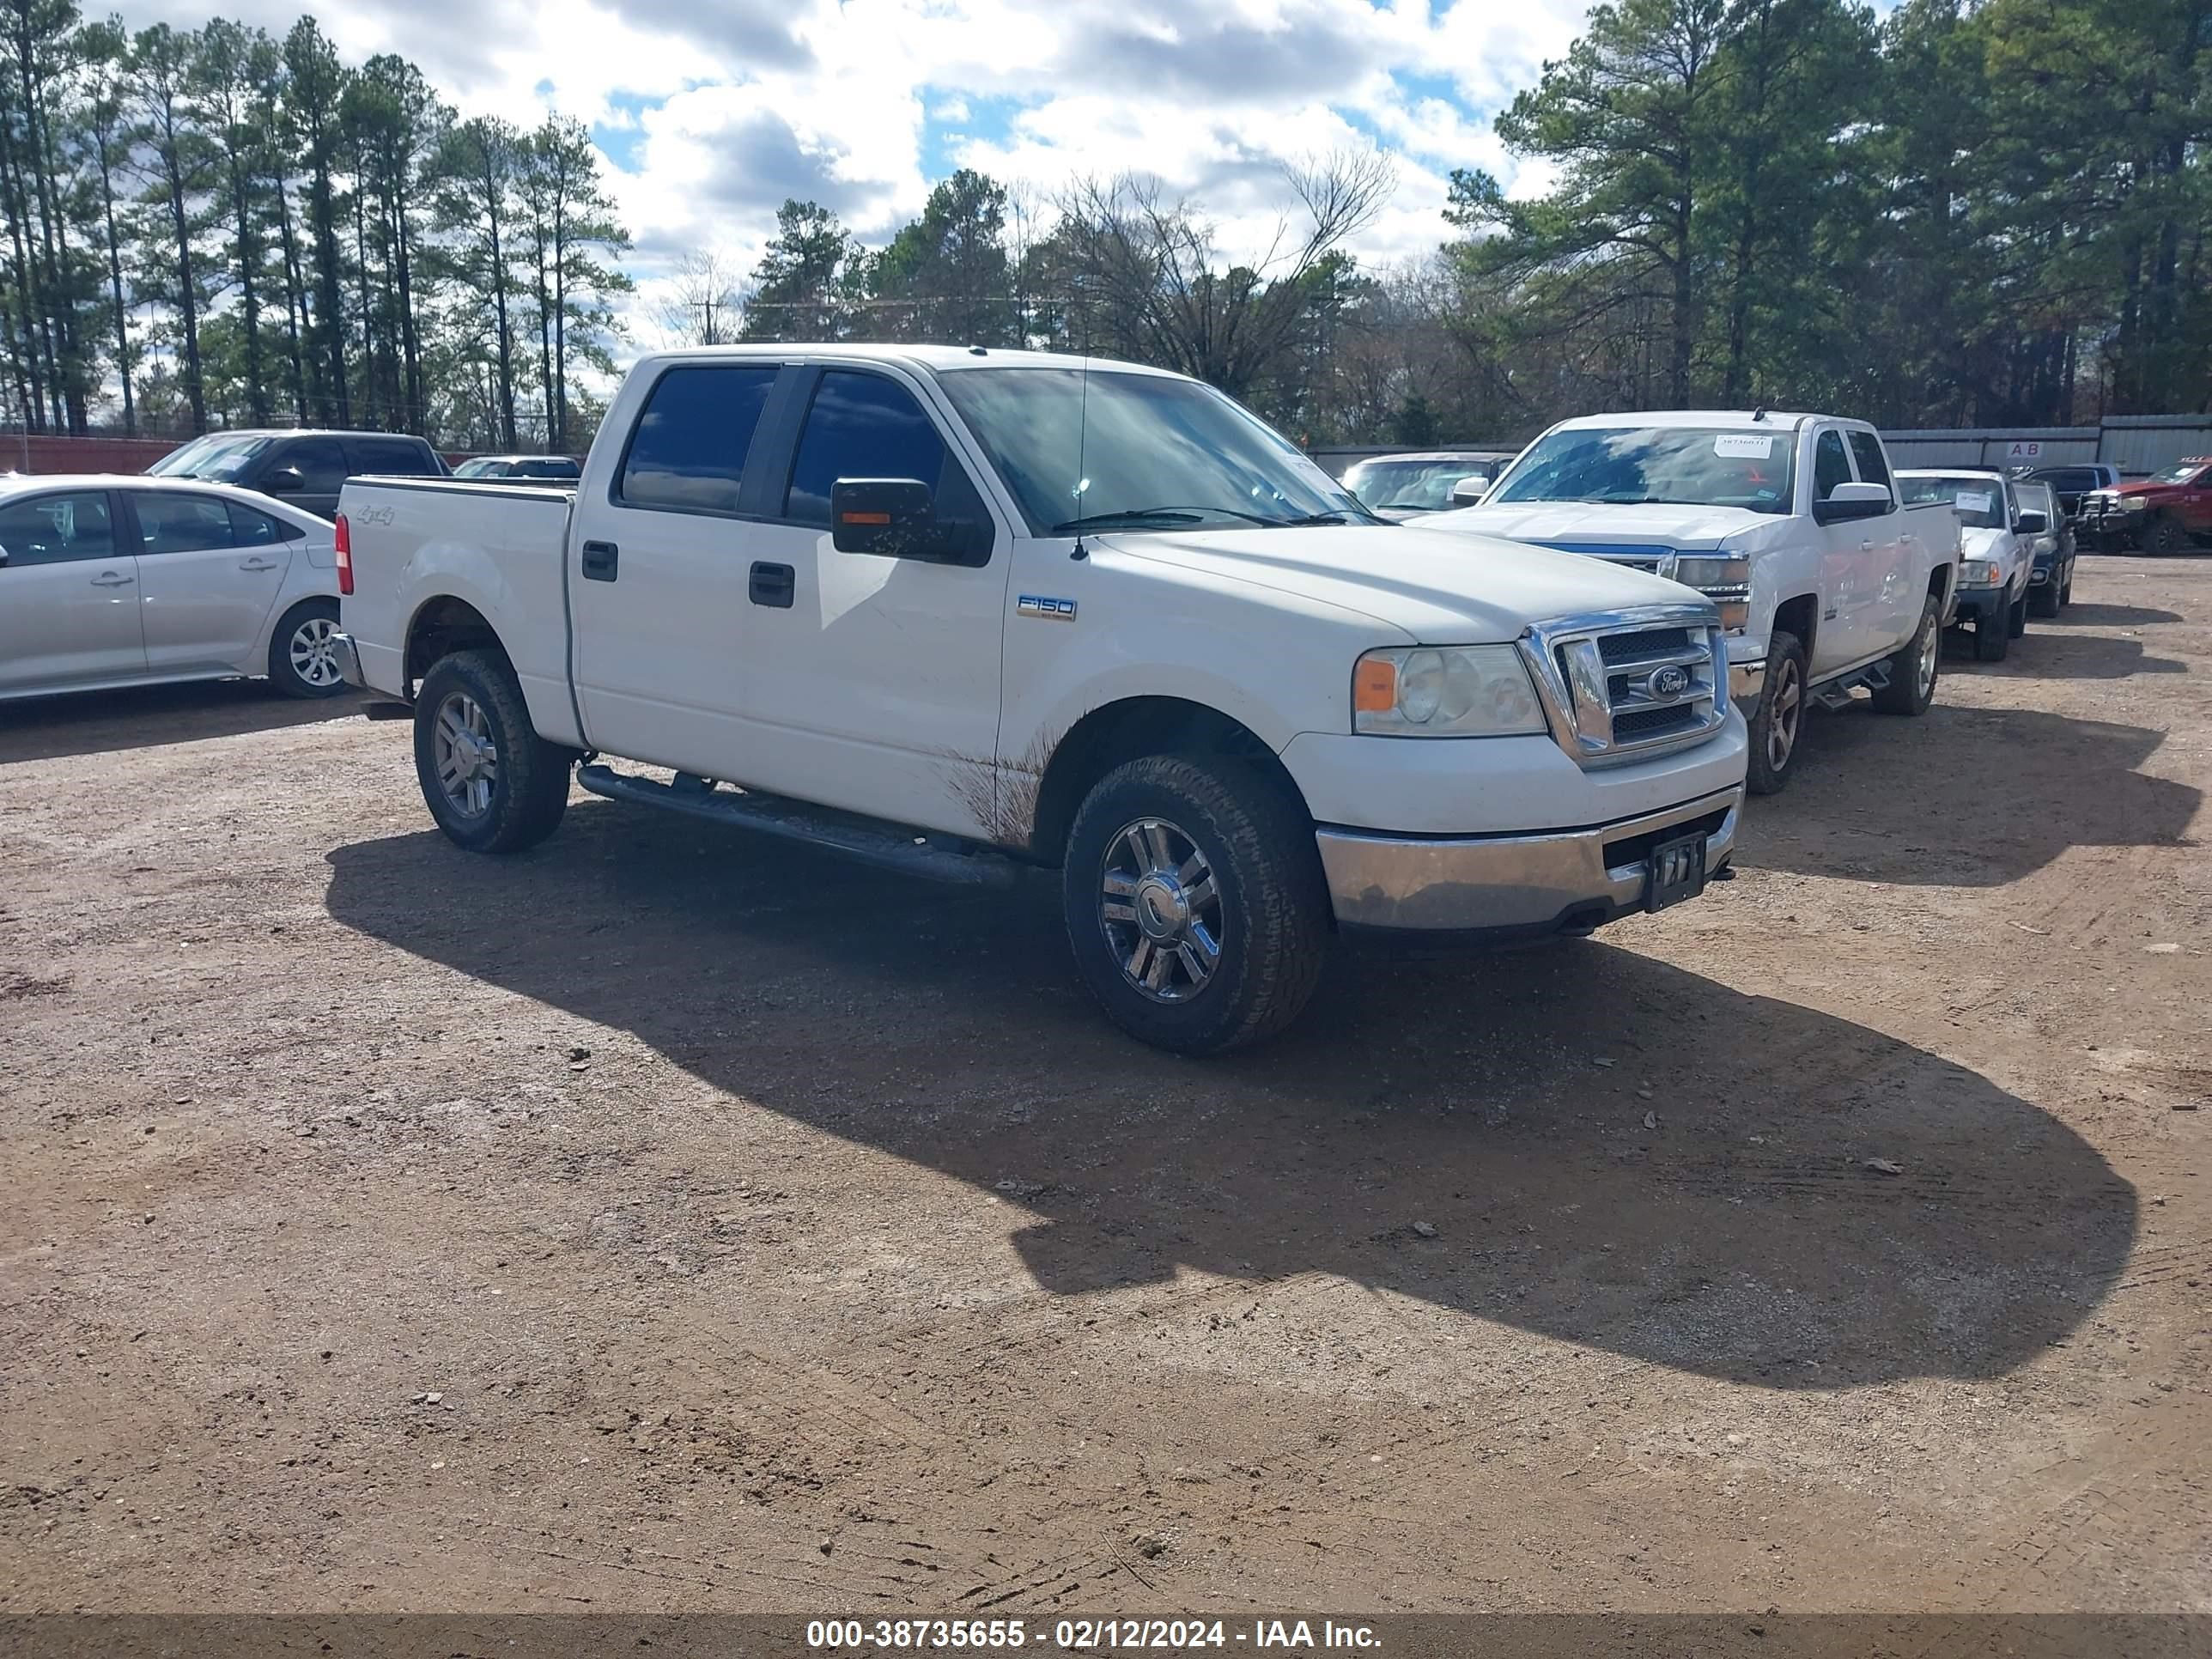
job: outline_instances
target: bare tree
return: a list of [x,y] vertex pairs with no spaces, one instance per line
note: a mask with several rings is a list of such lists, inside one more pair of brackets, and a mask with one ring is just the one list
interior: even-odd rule
[[728,252],[714,249],[698,249],[687,252],[676,265],[665,296],[655,305],[652,319],[665,347],[669,349],[728,343],[738,340],[740,322],[742,273]]
[[1241,396],[1297,343],[1313,319],[1314,299],[1343,243],[1374,221],[1395,182],[1393,165],[1379,150],[1341,152],[1282,170],[1283,184],[1297,207],[1279,217],[1267,246],[1252,262],[1223,268],[1214,227],[1182,198],[1170,198],[1156,179],[1126,174],[1109,181],[1079,180],[1060,197],[1053,263],[1080,316],[1073,331],[1101,348],[1181,370]]

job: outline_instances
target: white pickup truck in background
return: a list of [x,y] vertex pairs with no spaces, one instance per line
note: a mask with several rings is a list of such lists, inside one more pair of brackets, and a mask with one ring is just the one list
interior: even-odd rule
[[[1303,1007],[1334,931],[1498,938],[1583,934],[1620,916],[1696,896],[1732,854],[1746,762],[1745,723],[1729,702],[1720,615],[1711,603],[1651,574],[1504,544],[1470,561],[1463,538],[1383,522],[1233,400],[1188,378],[1127,365],[974,348],[770,346],[647,356],[615,397],[575,489],[356,479],[341,501],[342,659],[355,683],[412,704],[418,779],[432,816],[455,842],[486,853],[530,846],[556,827],[571,787],[699,814],[953,881],[1008,879],[1018,861],[1058,866],[1067,932],[1080,972],[1112,1018],[1144,1040],[1186,1053],[1215,1053],[1279,1030]],[[672,781],[614,769],[593,754],[674,771]]]
[[1732,690],[1751,720],[1750,789],[1762,794],[1781,788],[1791,772],[1808,701],[1837,702],[1863,684],[1884,712],[1917,715],[1932,700],[1960,555],[1958,521],[1944,507],[1900,504],[1881,440],[1870,425],[1831,416],[1762,410],[1628,413],[1575,419],[1552,428],[1523,452],[1477,507],[1422,520],[1425,527],[1575,551],[1672,577],[1714,598],[1726,623]]
[[2011,641],[2025,634],[2037,543],[2051,530],[2046,512],[2029,509],[2021,501],[2017,483],[2002,473],[1984,469],[1917,469],[1900,471],[1896,481],[1907,505],[1939,504],[1951,507],[1960,525],[1962,557],[1953,621],[1972,623],[1976,660],[1990,663],[2006,659]]

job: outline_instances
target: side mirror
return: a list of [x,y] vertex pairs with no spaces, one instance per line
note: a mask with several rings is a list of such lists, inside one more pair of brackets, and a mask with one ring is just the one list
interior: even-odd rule
[[2033,536],[2046,533],[2049,528],[2049,519],[2044,513],[2034,511],[2024,511],[2020,514],[2016,525],[2017,533]]
[[9,556],[5,547],[0,547],[0,567],[3,567],[9,562]]
[[1460,479],[1452,485],[1449,498],[1454,507],[1478,504],[1488,493],[1491,481],[1480,476],[1469,476]]
[[1837,484],[1826,500],[1814,502],[1812,514],[1816,522],[1826,524],[1879,516],[1891,511],[1893,501],[1887,487],[1863,481]]
[[833,483],[831,495],[832,544],[838,551],[925,558],[942,558],[951,551],[951,540],[937,520],[931,488],[918,480],[840,478]]
[[301,469],[295,465],[287,465],[272,469],[264,480],[263,487],[268,493],[294,493],[304,489],[305,478]]

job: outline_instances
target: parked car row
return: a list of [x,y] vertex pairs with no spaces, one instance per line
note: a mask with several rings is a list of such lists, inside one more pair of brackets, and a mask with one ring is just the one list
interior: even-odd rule
[[[1968,623],[1980,654],[2002,656],[2040,582],[2063,604],[2072,569],[2046,488],[1982,471],[1893,470],[1874,428],[1836,416],[1760,410],[1612,415],[1562,422],[1514,458],[1454,451],[1368,465],[1364,501],[1222,392],[1171,372],[1014,350],[779,344],[649,356],[624,380],[577,479],[534,477],[512,456],[456,478],[414,452],[404,471],[343,478],[334,526],[296,507],[322,445],[356,466],[373,434],[234,434],[191,447],[143,479],[21,479],[0,493],[1,605],[0,692],[259,672],[302,696],[362,686],[373,715],[411,718],[417,783],[434,821],[463,848],[507,854],[553,833],[572,788],[716,820],[941,880],[994,887],[1027,865],[1054,868],[1076,965],[1109,1017],[1147,1042],[1216,1054],[1279,1031],[1302,1010],[1337,937],[1488,943],[1575,935],[1696,898],[1731,873],[1744,793],[1780,789],[1796,766],[1805,710],[1865,687],[1882,713],[1917,716],[1936,694],[1942,628]],[[205,471],[288,488],[288,501],[197,477]]]

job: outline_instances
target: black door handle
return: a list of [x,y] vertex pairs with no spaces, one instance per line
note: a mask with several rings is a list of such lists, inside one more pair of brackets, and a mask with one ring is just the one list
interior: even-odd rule
[[788,564],[754,562],[750,570],[749,596],[754,604],[773,608],[793,608],[795,593],[795,575],[793,567]]
[[581,574],[586,580],[612,582],[617,579],[619,550],[617,544],[603,541],[586,541],[581,547]]

